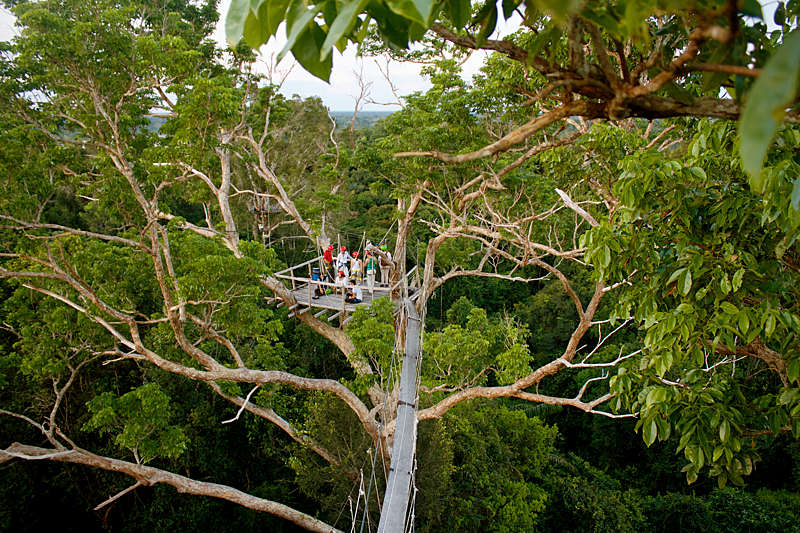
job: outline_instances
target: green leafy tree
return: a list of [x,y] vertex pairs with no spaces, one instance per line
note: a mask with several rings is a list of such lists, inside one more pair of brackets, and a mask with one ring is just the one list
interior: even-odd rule
[[[415,303],[423,316],[437,291],[460,280],[507,289],[494,295],[493,311],[520,302],[545,284],[559,287],[573,317],[570,329],[561,324],[546,350],[531,352],[551,331],[519,328],[520,321],[460,302],[440,331],[429,332],[418,421],[431,425],[432,441],[453,442],[432,457],[431,487],[458,487],[456,502],[475,525],[487,511],[503,517],[498,529],[529,529],[547,498],[535,481],[552,432],[518,411],[456,417],[465,402],[498,399],[563,406],[608,417],[638,417],[645,443],[675,435],[691,481],[706,467],[722,481],[738,482],[756,460],[743,439],[763,439],[797,425],[795,288],[797,211],[789,194],[797,174],[795,126],[785,126],[749,192],[728,123],[698,123],[693,117],[738,118],[740,101],[719,96],[721,85],[739,98],[792,40],[793,11],[773,42],[760,24],[747,25],[755,6],[714,3],[690,11],[677,4],[583,4],[555,11],[544,5],[504,4],[503,17],[524,9],[522,30],[504,40],[489,39],[501,12],[495,4],[478,5],[470,29],[470,4],[420,5],[234,3],[229,20],[256,44],[288,18],[289,48],[305,66],[323,77],[330,67],[330,48],[370,34],[365,10],[389,44],[401,49],[428,29],[455,48],[499,51],[472,82],[462,80],[453,57],[437,58],[427,71],[433,88],[407,97],[407,105],[345,154],[327,135],[319,101],[287,101],[249,69],[254,56],[242,46],[222,53],[207,40],[214,5],[95,2],[19,2],[20,37],[3,49],[2,78],[3,170],[1,273],[12,304],[5,311],[13,339],[3,353],[4,383],[23,378],[26,395],[1,413],[28,430],[3,450],[2,460],[44,458],[121,472],[143,483],[166,483],[194,495],[208,495],[270,513],[313,531],[333,529],[308,512],[276,502],[261,483],[253,493],[176,474],[168,461],[198,437],[189,424],[171,417],[163,397],[180,398],[163,382],[199,383],[240,417],[266,422],[297,450],[288,462],[305,494],[330,506],[371,448],[386,454],[394,434],[390,306],[360,311],[348,331],[318,319],[272,274],[281,267],[276,253],[239,231],[276,205],[315,252],[330,241],[325,231],[348,216],[336,196],[346,183],[342,162],[359,162],[377,177],[368,187],[393,200],[395,282],[403,277],[410,256],[423,267]],[[108,379],[80,392],[96,397],[81,423],[104,431],[76,433],[65,405],[88,372]],[[476,428],[490,436],[505,464],[522,461],[523,474],[458,457],[463,449],[490,455]],[[264,297],[280,298],[300,321],[329,345],[286,326]],[[525,456],[507,444],[519,442],[518,425],[536,435],[542,448]],[[147,449],[148,465],[121,459],[116,445]],[[154,400],[160,415],[145,421],[129,407]],[[103,362],[135,375],[124,383],[102,372]],[[625,501],[615,487],[606,494],[609,510]],[[285,338],[300,339],[310,354],[295,354]],[[475,491],[493,491],[504,486],[480,508]],[[634,512],[601,524],[635,524]],[[92,449],[80,444],[110,436]],[[584,492],[582,501],[606,510]],[[745,239],[742,223],[757,236]],[[783,118],[797,120],[792,107]]]

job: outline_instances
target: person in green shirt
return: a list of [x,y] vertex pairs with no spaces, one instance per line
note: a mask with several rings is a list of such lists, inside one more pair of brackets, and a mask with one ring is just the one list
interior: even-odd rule
[[367,284],[370,290],[371,294],[374,294],[374,289],[375,279],[377,268],[377,264],[375,259],[371,252],[368,249],[365,253],[364,266],[364,270],[366,274]]

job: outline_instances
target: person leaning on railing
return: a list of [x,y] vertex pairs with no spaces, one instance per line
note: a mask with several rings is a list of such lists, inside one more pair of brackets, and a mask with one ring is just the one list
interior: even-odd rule
[[378,253],[379,257],[379,265],[381,273],[381,284],[388,287],[392,269],[393,268],[392,257],[385,243],[381,243]]

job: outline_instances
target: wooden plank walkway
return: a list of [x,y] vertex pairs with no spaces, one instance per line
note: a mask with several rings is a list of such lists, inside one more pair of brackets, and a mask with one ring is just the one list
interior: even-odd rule
[[332,284],[312,280],[312,272],[322,259],[318,257],[276,273],[276,277],[285,280],[297,304],[292,307],[292,313],[304,312],[311,308],[320,308],[314,315],[320,317],[327,309],[334,312],[327,320],[338,317],[340,325],[347,324],[348,316],[358,307],[371,305],[374,300],[384,297],[392,298],[396,313],[404,305],[406,312],[402,316],[406,321],[406,336],[400,378],[392,456],[378,529],[378,533],[403,533],[410,521],[413,530],[413,514],[408,516],[410,499],[412,495],[417,431],[416,414],[418,390],[417,378],[422,324],[414,302],[421,296],[418,280],[412,286],[411,279],[417,270],[416,266],[391,287],[379,286],[372,291],[362,285],[363,301],[358,304],[346,303],[342,294],[326,294],[314,299],[314,289],[320,284],[332,289]]
[[[357,307],[366,306],[370,306],[374,300],[391,296],[388,287],[376,287],[373,296],[368,288],[362,286],[363,298],[362,303],[358,304],[345,303],[342,294],[327,294],[315,299],[313,298],[315,285],[312,281],[309,293],[309,288],[308,283],[301,284],[297,284],[295,289],[291,291],[294,297],[301,306],[328,309],[336,311],[342,311],[342,309],[349,313],[353,312]],[[397,299],[394,306],[399,307],[400,302]]]
[[420,341],[421,323],[419,315],[411,299],[406,299],[404,303],[407,313],[407,324],[404,354],[402,362],[396,418],[396,422],[390,467],[377,533],[404,533],[407,525],[411,526],[409,530],[413,530],[413,524],[408,523],[414,519],[407,514],[413,488],[414,464],[417,430],[416,408],[417,404],[417,380],[418,360],[420,356]]
[[[314,298],[314,291],[317,286],[321,286],[328,290],[334,291],[340,288],[329,282],[312,280],[314,276],[318,275],[322,259],[322,255],[315,258],[275,273],[275,276],[285,281],[297,304],[292,306],[290,316],[307,311],[311,308],[317,308],[321,310],[314,313],[315,317],[320,317],[327,310],[336,312],[328,317],[329,321],[339,316],[341,326],[346,324],[352,312],[358,307],[364,306],[368,307],[377,299],[385,297],[392,298],[396,313],[402,305],[401,299],[406,287],[412,300],[417,299],[420,294],[418,290],[418,279],[413,277],[417,271],[417,266],[413,267],[405,276],[390,287],[377,283],[371,291],[364,282],[358,285],[362,288],[363,301],[357,304],[346,303],[341,292],[334,292]],[[412,278],[416,280],[414,288],[410,285]]]

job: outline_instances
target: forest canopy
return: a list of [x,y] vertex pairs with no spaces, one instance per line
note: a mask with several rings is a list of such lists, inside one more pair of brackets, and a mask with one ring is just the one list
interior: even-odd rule
[[[418,379],[415,527],[425,531],[673,531],[676,521],[687,531],[789,530],[796,525],[800,476],[800,248],[799,3],[782,1],[769,22],[756,2],[516,2],[488,3],[378,0],[338,2],[233,1],[225,22],[232,45],[223,50],[209,38],[219,17],[215,1],[11,1],[20,34],[0,47],[0,291],[0,467],[3,529],[19,530],[47,523],[33,511],[46,503],[85,530],[256,529],[330,531],[377,523],[395,435],[400,361],[408,325],[396,308],[399,293],[341,316],[304,304],[277,273],[320,256],[330,243],[362,252],[367,241],[387,243],[393,267],[389,285],[411,292],[424,329]],[[328,79],[334,46],[424,63],[431,89],[401,96],[402,108],[366,129],[338,128],[319,98],[286,97],[255,66],[258,47],[276,33],[285,21],[289,51],[312,74]],[[465,81],[459,64],[472,50],[493,50],[478,75]],[[518,20],[518,31],[500,38],[493,33],[500,18]]]

